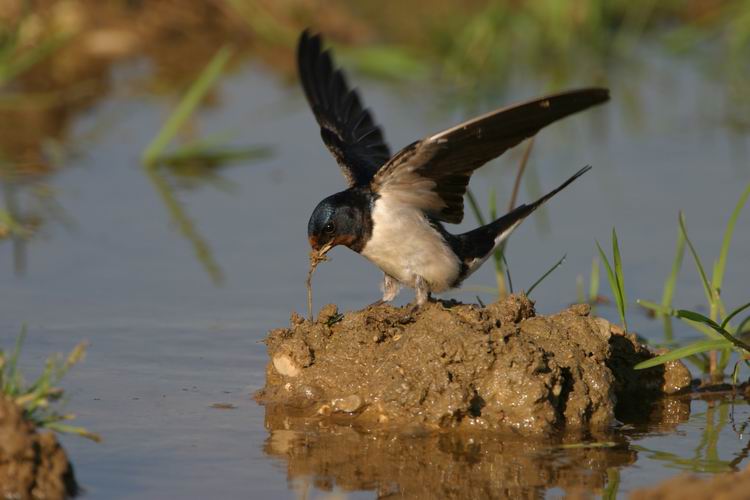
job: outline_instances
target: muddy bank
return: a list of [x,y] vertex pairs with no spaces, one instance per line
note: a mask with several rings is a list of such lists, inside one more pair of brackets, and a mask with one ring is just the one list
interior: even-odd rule
[[0,396],[0,498],[10,498],[22,500],[31,499],[61,499],[74,496],[78,490],[74,477],[72,466],[53,433],[49,432],[38,433],[32,424],[24,419],[21,411],[15,404],[4,397]]
[[631,500],[681,500],[689,498],[733,500],[746,500],[750,491],[750,466],[741,472],[718,474],[709,478],[701,478],[693,474],[682,474],[674,477],[656,486],[637,490],[630,496]]
[[616,403],[632,397],[643,400],[644,396],[678,392],[690,386],[690,374],[680,362],[636,373],[631,366],[653,355],[644,346],[605,320],[589,316],[589,306],[577,305],[552,316],[536,316],[532,303],[524,296],[513,296],[485,307],[453,303],[431,303],[417,313],[387,305],[340,315],[333,304],[322,308],[314,324],[293,314],[290,327],[271,331],[266,340],[269,356],[266,385],[256,396],[261,403],[287,411],[370,428],[393,429],[456,429],[511,430],[527,435],[562,430],[605,429],[614,423]]

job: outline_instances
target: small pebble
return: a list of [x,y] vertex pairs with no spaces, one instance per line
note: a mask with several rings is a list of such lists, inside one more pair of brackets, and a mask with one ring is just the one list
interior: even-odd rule
[[298,376],[300,372],[300,369],[289,356],[285,354],[274,356],[273,361],[273,365],[277,372],[283,376],[294,377]]
[[362,404],[362,400],[359,396],[355,394],[342,398],[337,398],[332,401],[332,405],[335,411],[348,413],[352,413],[356,411],[360,408]]

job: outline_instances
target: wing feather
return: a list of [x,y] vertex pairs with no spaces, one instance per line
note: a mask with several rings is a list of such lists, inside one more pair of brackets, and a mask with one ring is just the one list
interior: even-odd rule
[[299,41],[297,53],[298,72],[307,100],[320,127],[322,139],[337,161],[350,185],[367,185],[381,166],[387,162],[390,157],[390,150],[384,139],[382,131],[375,122],[370,112],[362,104],[356,90],[350,89],[342,71],[335,68],[329,51],[322,50],[322,41],[320,35],[311,35],[307,30],[302,33]]
[[459,223],[463,217],[463,199],[470,177],[474,170],[526,139],[533,136],[542,128],[557,120],[609,100],[609,91],[602,88],[588,88],[548,96],[494,111],[468,121],[412,144],[403,149],[378,171],[371,183],[371,189],[382,194],[388,194],[423,210],[436,219],[451,223]]

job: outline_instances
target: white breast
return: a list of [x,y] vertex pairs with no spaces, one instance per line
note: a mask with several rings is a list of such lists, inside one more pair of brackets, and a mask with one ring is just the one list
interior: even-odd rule
[[375,203],[372,214],[373,224],[372,236],[360,253],[385,272],[403,284],[413,288],[417,276],[422,276],[430,286],[430,290],[438,293],[449,289],[458,276],[460,269],[460,262],[438,231],[431,226],[421,211],[407,204],[399,202],[395,197],[384,194]]

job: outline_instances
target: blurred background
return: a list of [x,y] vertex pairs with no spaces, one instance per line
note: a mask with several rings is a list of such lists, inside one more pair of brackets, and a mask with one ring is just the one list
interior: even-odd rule
[[[611,87],[612,102],[547,128],[535,138],[516,203],[538,196],[588,163],[595,168],[530,219],[511,237],[506,253],[513,291],[525,290],[565,255],[565,261],[532,292],[540,311],[548,314],[577,301],[591,301],[597,313],[619,322],[596,250],[598,240],[609,254],[611,229],[616,227],[622,254],[630,327],[655,344],[674,346],[704,337],[689,325],[656,321],[635,300],[660,301],[675,261],[678,211],[683,209],[690,238],[708,270],[718,257],[728,221],[750,179],[750,3],[746,0],[507,0],[503,1],[403,0],[399,2],[287,0],[0,0],[0,342],[11,344],[23,323],[29,326],[25,360],[33,371],[50,351],[67,350],[83,337],[91,341],[89,360],[66,381],[82,424],[104,435],[106,446],[66,442],[86,486],[110,498],[136,485],[141,493],[178,492],[192,496],[245,491],[247,471],[273,495],[286,490],[286,478],[263,454],[263,412],[247,396],[262,385],[266,357],[260,341],[269,329],[285,325],[292,310],[305,311],[306,221],[318,200],[346,186],[326,148],[296,81],[294,49],[302,28],[321,33],[385,132],[393,150],[483,112],[550,92],[591,85]],[[354,253],[339,247],[314,275],[315,307],[334,301],[343,310],[360,308],[379,298],[380,271]],[[473,175],[471,190],[483,215],[506,210],[525,146],[520,146]],[[750,221],[745,209],[736,219],[721,292],[728,310],[748,301]],[[686,249],[669,304],[709,313],[699,274]],[[490,261],[451,298],[489,302],[499,295],[496,270]],[[622,478],[623,489],[671,474],[670,465],[627,469]],[[725,456],[710,455],[721,467],[736,466],[735,438]],[[682,457],[684,443],[668,440],[657,444]],[[241,412],[218,412],[209,406],[217,401],[232,403]],[[478,225],[470,210],[456,232]],[[411,291],[403,291],[398,303],[411,301]]]

